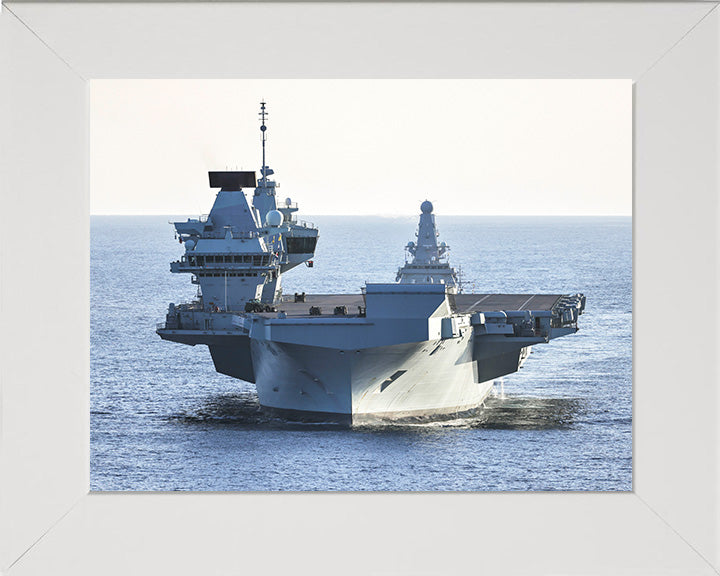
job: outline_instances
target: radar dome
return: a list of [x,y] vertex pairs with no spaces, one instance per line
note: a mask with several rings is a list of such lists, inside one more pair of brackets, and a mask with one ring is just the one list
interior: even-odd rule
[[186,250],[191,250],[195,248],[196,242],[194,239],[187,239],[185,242],[185,246]]
[[421,204],[421,209],[422,213],[426,214],[430,214],[433,210],[433,206],[431,202],[427,200]]
[[277,227],[281,225],[283,221],[283,214],[276,210],[272,210],[267,213],[266,218],[266,224],[271,227]]
[[292,205],[292,201],[289,197],[285,199],[285,205],[289,207],[290,206]]

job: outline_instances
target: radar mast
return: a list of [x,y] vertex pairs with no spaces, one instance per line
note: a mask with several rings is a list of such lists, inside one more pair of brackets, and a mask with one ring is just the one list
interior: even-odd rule
[[261,119],[261,125],[260,129],[262,134],[262,167],[261,171],[263,178],[262,177],[263,187],[266,187],[267,176],[266,153],[266,135],[267,127],[265,123],[266,117],[269,115],[266,111],[266,103],[263,99],[260,104],[261,104],[261,111],[259,115]]

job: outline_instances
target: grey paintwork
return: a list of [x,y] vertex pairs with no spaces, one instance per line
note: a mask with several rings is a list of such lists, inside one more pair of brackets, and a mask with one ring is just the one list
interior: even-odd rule
[[[577,331],[577,321],[586,306],[584,295],[463,294],[457,271],[448,264],[448,247],[439,241],[431,202],[423,201],[416,240],[405,247],[409,257],[397,274],[396,283],[366,284],[361,294],[282,296],[280,285],[282,273],[313,257],[313,252],[288,251],[289,238],[318,238],[317,229],[293,220],[297,208],[289,199],[279,208],[275,200],[275,185],[263,154],[262,177],[255,190],[251,207],[241,190],[221,190],[208,217],[175,224],[176,232],[187,248],[184,257],[171,265],[172,272],[190,272],[201,288],[197,301],[169,307],[166,321],[156,330],[163,339],[191,345],[207,344],[218,372],[256,383],[260,404],[284,412],[337,417],[350,422],[393,419],[445,417],[478,408],[491,389],[493,379],[515,372],[528,356],[530,347]],[[255,298],[274,308],[260,312],[245,312],[245,305]],[[294,245],[315,247],[302,241]]]

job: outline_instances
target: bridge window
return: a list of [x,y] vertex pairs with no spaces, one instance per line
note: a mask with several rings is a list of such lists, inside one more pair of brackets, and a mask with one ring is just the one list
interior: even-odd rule
[[295,254],[300,254],[313,253],[317,242],[317,237],[287,237],[286,240],[288,253]]

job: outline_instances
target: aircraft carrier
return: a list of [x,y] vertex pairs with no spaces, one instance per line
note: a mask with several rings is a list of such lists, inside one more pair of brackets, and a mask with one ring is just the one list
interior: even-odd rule
[[[220,188],[209,215],[174,223],[177,238],[185,246],[185,254],[171,265],[172,273],[188,273],[198,288],[197,298],[190,303],[170,304],[164,321],[156,331],[165,340],[191,345],[207,345],[218,372],[255,384],[261,407],[293,419],[338,421],[349,424],[456,418],[479,410],[492,389],[494,380],[517,371],[529,354],[530,347],[576,332],[586,303],[583,294],[464,294],[456,269],[449,265],[449,247],[439,242],[432,203],[422,202],[416,239],[406,244],[406,263],[398,270],[394,283],[367,283],[358,294],[282,294],[281,275],[301,264],[312,266],[319,231],[312,224],[297,219],[298,206],[289,199],[278,205],[273,170],[266,165],[267,110],[261,102],[262,160],[259,181],[254,172],[209,172],[210,188]],[[249,204],[245,190],[254,190]]]

